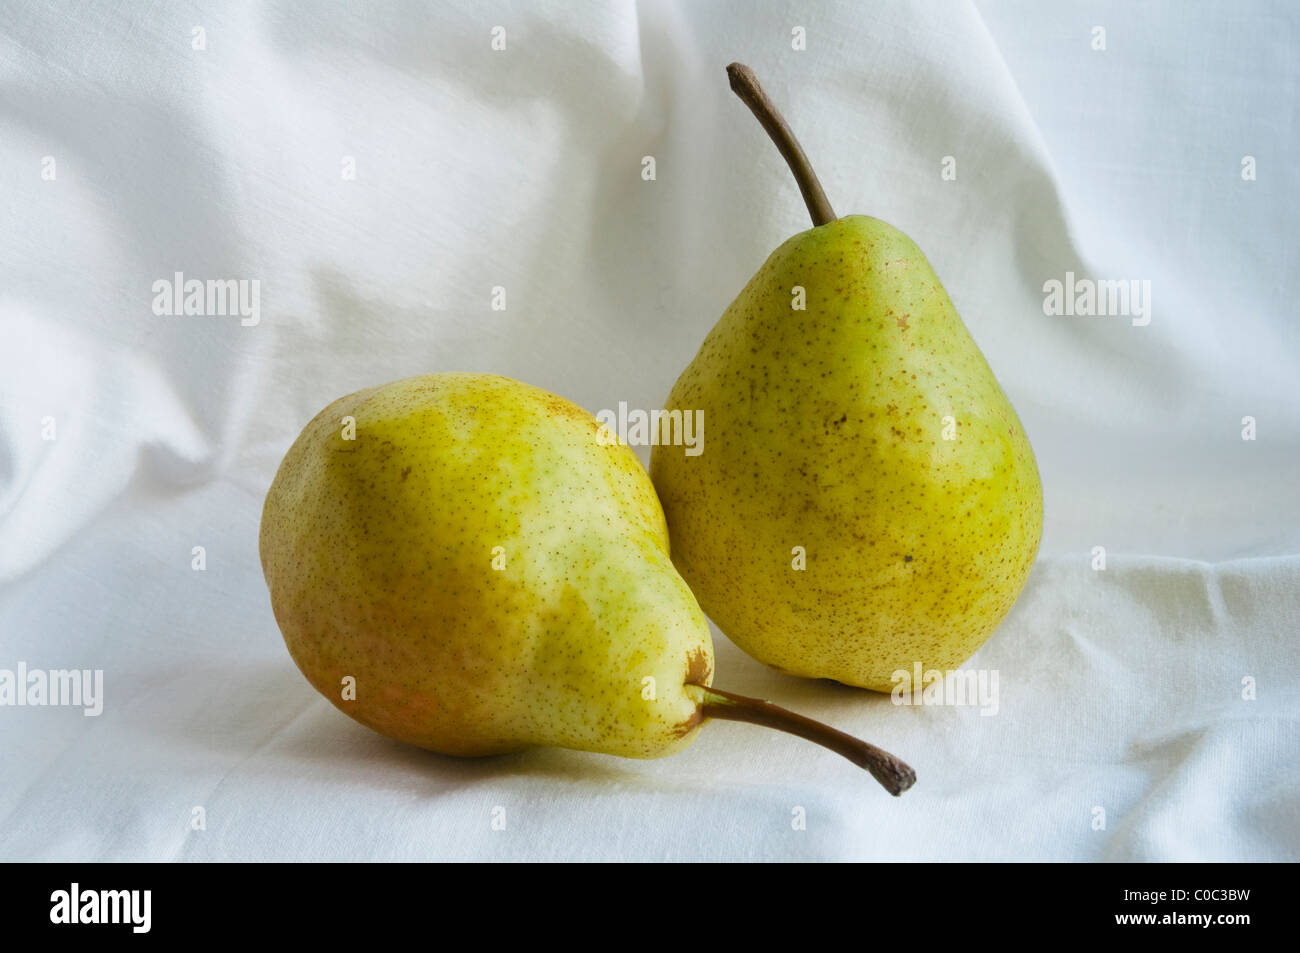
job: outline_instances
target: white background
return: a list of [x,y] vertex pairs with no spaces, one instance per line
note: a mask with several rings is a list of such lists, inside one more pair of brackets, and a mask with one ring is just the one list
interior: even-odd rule
[[[436,4],[0,4],[0,667],[104,669],[105,713],[92,719],[71,708],[0,708],[0,859],[547,858],[711,859],[1300,859],[1300,349],[1296,221],[1300,20],[1292,3],[787,3]],[[1047,494],[1043,551],[1019,604],[971,665],[1000,671],[1000,710],[892,707],[887,697],[775,675],[715,634],[720,684],[791,706],[895,750],[918,769],[918,786],[896,801],[844,761],[798,740],[731,723],[708,724],[688,752],[652,763],[550,749],[470,763],[400,746],[352,722],[316,694],[291,663],[273,620],[256,552],[261,501],[280,458],[304,423],[334,397],[386,380],[443,369],[503,373],[561,393],[590,409],[658,406],[714,321],[774,247],[809,223],[791,176],[722,73],[733,58],[753,65],[792,122],[839,213],[870,213],[903,228],[925,250],[1027,426]],[[153,315],[151,283],[174,274],[261,281],[261,321]],[[1152,322],[1044,315],[1042,284],[1065,274],[1152,282]],[[657,180],[641,180],[642,156],[656,156]],[[507,288],[507,310],[490,309],[492,287]],[[207,571],[191,570],[192,547],[206,547]],[[490,50],[495,25],[506,27],[507,51]],[[806,28],[807,51],[791,50],[792,27]],[[956,158],[957,180],[939,177],[945,155]],[[355,156],[357,180],[342,179],[342,157]],[[1257,181],[1242,180],[1245,155],[1256,157]],[[1092,547],[1106,547],[1106,570],[1092,569]],[[1256,418],[1257,440],[1242,440],[1244,416]]]

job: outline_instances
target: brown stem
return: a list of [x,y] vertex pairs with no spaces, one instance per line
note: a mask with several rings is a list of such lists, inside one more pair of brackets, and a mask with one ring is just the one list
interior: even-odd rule
[[753,71],[745,65],[733,62],[726,68],[731,88],[755,115],[776,145],[795,177],[815,226],[823,225],[836,220],[836,216],[808,159],[786,121],[767,95]]
[[759,699],[733,694],[713,687],[697,686],[704,694],[703,717],[747,722],[790,733],[814,742],[837,753],[870,772],[882,786],[894,796],[898,796],[912,786],[916,779],[914,770],[895,756],[873,745],[819,722]]

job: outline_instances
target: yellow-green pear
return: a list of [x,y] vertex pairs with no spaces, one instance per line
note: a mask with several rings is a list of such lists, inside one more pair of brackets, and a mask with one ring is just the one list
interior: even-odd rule
[[499,376],[451,373],[413,377],[355,393],[331,403],[306,426],[284,458],[266,497],[259,550],[276,620],[294,661],[314,687],[346,714],[387,736],[450,755],[479,756],[547,745],[646,759],[686,747],[707,716],[752,721],[803,735],[845,754],[898,794],[915,778],[907,766],[872,746],[763,702],[712,689],[713,655],[708,625],[694,597],[672,565],[664,517],[648,475],[634,455],[585,410],[546,391]]
[[883,691],[908,687],[917,662],[926,671],[955,669],[982,645],[1017,599],[1035,558],[1042,525],[1042,492],[1033,452],[1016,414],[921,250],[901,230],[866,216],[836,217],[794,136],[746,67],[731,64],[731,86],[761,120],[794,171],[816,226],[781,244],[724,313],[672,390],[666,409],[700,413],[710,438],[702,453],[688,456],[663,433],[652,454],[651,473],[668,520],[675,564],[710,618],[743,650],[781,671]]

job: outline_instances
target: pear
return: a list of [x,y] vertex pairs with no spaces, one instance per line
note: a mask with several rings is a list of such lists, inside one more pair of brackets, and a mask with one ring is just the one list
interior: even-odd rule
[[711,442],[703,454],[686,455],[662,433],[652,452],[651,473],[667,518],[675,563],[709,617],[745,652],[781,671],[882,691],[920,689],[910,681],[918,662],[924,672],[955,669],[976,651],[1012,607],[1033,565],[1041,534],[1043,504],[1038,470],[1025,430],[924,255],[912,240],[888,223],[864,216],[837,218],[799,145],[747,66],[730,65],[731,85],[770,133],[795,174],[815,224],[776,249],[724,313],[672,390],[665,410],[702,413]]
[[707,622],[690,590],[672,566],[664,517],[648,475],[633,453],[582,408],[541,389],[499,376],[449,373],[413,377],[355,393],[333,402],[308,423],[285,456],[267,494],[260,530],[260,555],[273,610],[291,656],[313,687],[352,718],[389,737],[450,755],[483,756],[545,745],[647,759],[670,754],[688,745],[709,716],[765,724],[813,739],[864,766],[897,795],[916,777],[906,765],[876,747],[762,701],[711,688],[714,654]]

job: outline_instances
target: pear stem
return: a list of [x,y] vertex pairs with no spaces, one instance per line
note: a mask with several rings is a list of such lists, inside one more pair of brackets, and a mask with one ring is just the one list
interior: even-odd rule
[[809,161],[789,125],[763,89],[757,77],[749,67],[734,61],[727,68],[731,89],[751,110],[776,145],[796,179],[815,227],[837,220],[836,216]]
[[746,722],[790,733],[830,749],[870,772],[888,792],[897,797],[912,786],[916,779],[915,771],[895,756],[873,745],[819,722],[759,699],[733,694],[714,687],[698,686],[704,694],[703,717]]

